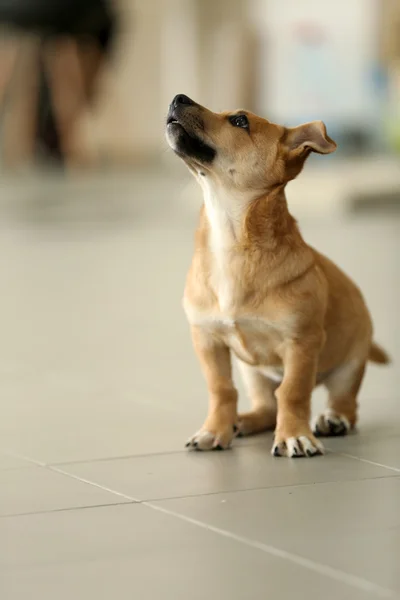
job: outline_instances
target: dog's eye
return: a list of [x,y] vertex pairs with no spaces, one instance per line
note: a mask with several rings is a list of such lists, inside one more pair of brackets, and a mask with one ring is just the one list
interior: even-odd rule
[[242,128],[247,129],[249,128],[249,123],[248,119],[246,115],[234,115],[236,116],[232,116],[229,118],[230,122],[233,126]]

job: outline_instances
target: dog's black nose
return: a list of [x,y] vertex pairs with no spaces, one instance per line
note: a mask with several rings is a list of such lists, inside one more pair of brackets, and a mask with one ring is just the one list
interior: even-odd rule
[[172,105],[175,109],[179,105],[193,105],[195,104],[193,100],[192,100],[187,96],[183,94],[180,94],[176,95],[172,102]]

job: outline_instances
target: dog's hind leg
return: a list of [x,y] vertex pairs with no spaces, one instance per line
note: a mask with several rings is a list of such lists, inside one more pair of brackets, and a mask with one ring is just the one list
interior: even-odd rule
[[276,424],[277,406],[276,398],[274,393],[279,384],[269,379],[252,366],[248,365],[242,361],[238,361],[239,366],[246,389],[252,405],[252,409],[250,412],[239,414],[237,428],[237,434],[245,436],[254,434],[269,430],[273,430]]
[[326,411],[317,418],[314,424],[314,433],[318,436],[339,436],[346,435],[349,431],[355,427],[357,420],[357,397],[363,380],[366,364],[365,362],[351,361],[341,366],[328,376],[324,383],[329,393],[328,406]]

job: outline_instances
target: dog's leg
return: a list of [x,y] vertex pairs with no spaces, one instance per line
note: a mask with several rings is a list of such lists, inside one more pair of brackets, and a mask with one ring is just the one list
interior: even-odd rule
[[364,363],[354,362],[343,365],[333,372],[325,382],[329,395],[328,406],[326,411],[316,419],[314,426],[314,433],[318,436],[339,436],[346,435],[349,431],[355,427],[357,419],[357,396],[362,383],[366,365]]
[[311,395],[316,379],[317,360],[320,344],[314,341],[307,344],[292,342],[286,350],[284,358],[284,378],[276,393],[278,407],[277,424],[272,452],[274,456],[285,456],[289,457],[312,456],[323,453],[323,446],[313,435],[310,426]]
[[252,406],[252,411],[240,414],[238,418],[237,431],[238,435],[246,436],[269,430],[273,430],[276,424],[277,406],[276,398],[274,393],[278,385],[277,383],[269,379],[257,370],[257,368],[247,364],[242,361],[238,361],[239,366]]
[[220,341],[203,331],[198,327],[192,327],[192,337],[195,350],[200,362],[207,383],[209,395],[209,409],[207,418],[202,428],[187,442],[187,446],[200,450],[223,449],[228,448],[233,438],[235,425],[237,418],[237,392],[232,381],[231,358],[229,348]]

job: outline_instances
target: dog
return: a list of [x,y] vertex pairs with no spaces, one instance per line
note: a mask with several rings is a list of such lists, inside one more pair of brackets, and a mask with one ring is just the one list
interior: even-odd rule
[[[166,125],[167,143],[187,166],[202,188],[204,200],[195,242],[195,251],[186,282],[183,304],[191,329],[193,344],[207,383],[209,398],[208,416],[203,426],[187,443],[187,447],[200,450],[227,449],[236,435],[251,435],[267,430],[275,430],[272,455],[287,457],[314,456],[324,453],[321,436],[345,435],[355,427],[357,420],[357,397],[368,361],[386,365],[390,360],[386,352],[373,341],[371,317],[360,290],[336,265],[305,242],[294,219],[289,212],[285,195],[285,185],[299,175],[310,152],[329,154],[336,150],[336,143],[328,136],[324,122],[315,121],[292,128],[280,126],[244,110],[214,113],[184,95],[179,93],[170,104]],[[253,409],[243,415],[237,412],[238,395],[232,379],[231,354],[236,356]],[[329,393],[327,410],[311,425],[311,396],[314,386],[324,384]]]

